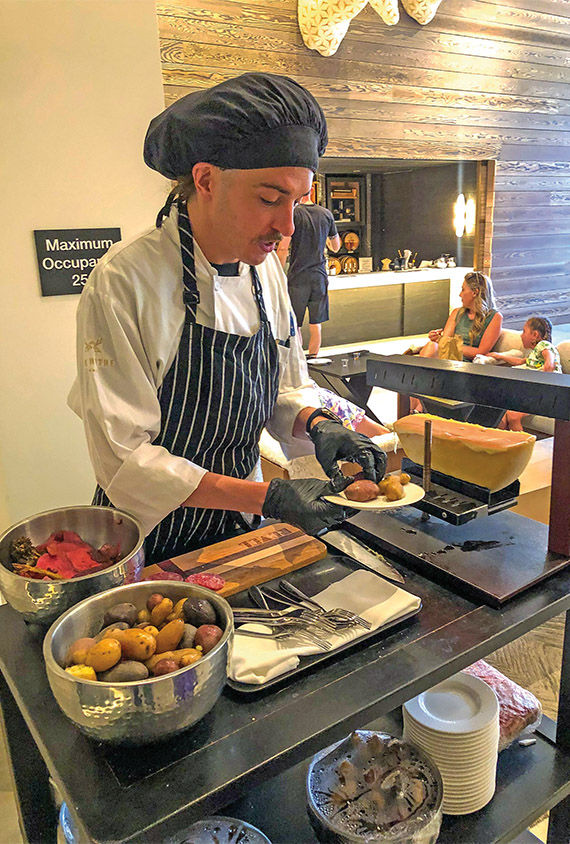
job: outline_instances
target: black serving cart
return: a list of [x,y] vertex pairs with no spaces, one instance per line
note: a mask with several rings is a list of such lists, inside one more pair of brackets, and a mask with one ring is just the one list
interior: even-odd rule
[[[405,701],[557,615],[566,614],[558,724],[545,719],[531,748],[515,744],[499,756],[497,790],[494,799],[480,812],[461,817],[444,817],[439,841],[443,844],[481,844],[534,840],[524,830],[546,811],[551,810],[548,843],[566,844],[570,822],[570,569],[565,567],[496,608],[452,584],[439,582],[395,554],[392,558],[406,577],[406,587],[420,597],[424,607],[418,615],[287,681],[256,694],[241,695],[228,687],[214,708],[199,724],[176,738],[154,745],[127,750],[106,747],[84,737],[62,714],[50,692],[41,656],[41,641],[9,606],[0,607],[0,695],[4,729],[14,770],[24,834],[29,842],[55,842],[56,818],[48,782],[51,776],[85,839],[100,842],[162,842],[198,818],[216,813],[242,818],[260,827],[274,844],[310,844],[316,840],[306,814],[304,784],[309,757],[354,729],[370,726],[397,734],[401,730],[400,707]],[[553,478],[553,509],[547,544],[555,554],[570,556],[570,421],[570,378],[534,377],[535,387],[505,386],[510,372],[489,383],[481,395],[477,385],[465,386],[470,364],[458,364],[465,399],[490,405],[487,389],[492,385],[493,405],[528,410],[540,383],[542,411],[557,418]],[[445,361],[410,367],[405,356],[368,363],[368,381],[402,393],[453,394],[456,368]],[[325,566],[334,554],[312,566]]]

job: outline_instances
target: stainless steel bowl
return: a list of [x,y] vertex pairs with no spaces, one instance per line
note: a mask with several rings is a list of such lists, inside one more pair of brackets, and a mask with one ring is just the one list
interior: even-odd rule
[[[98,740],[114,743],[142,744],[171,736],[188,728],[199,720],[214,706],[225,684],[234,628],[232,610],[227,601],[210,590],[189,583],[165,582],[144,582],[120,587],[110,592],[93,596],[69,610],[51,626],[44,639],[43,650],[48,679],[53,693],[62,711],[87,735]],[[205,598],[212,603],[224,633],[217,645],[195,664],[166,675],[135,682],[111,683],[78,679],[61,667],[68,648],[76,639],[96,635],[101,629],[105,611],[117,603],[130,602],[142,610],[148,597],[158,591],[175,601],[190,596]]]
[[212,816],[198,821],[168,840],[165,844],[271,844],[270,840],[261,830],[242,820],[223,816]]
[[[325,844],[436,844],[442,820],[443,784],[440,773],[431,759],[416,745],[385,733],[367,730],[358,730],[343,740],[317,753],[310,762],[306,782],[308,816],[319,841]],[[411,780],[422,782],[425,792],[423,803],[406,819],[385,825],[383,830],[376,826],[380,805],[385,806],[391,796],[393,803],[395,788],[385,783],[384,778],[401,772]],[[355,763],[357,772],[352,776],[346,771],[339,775],[339,767],[346,762]],[[349,800],[343,792],[345,777],[353,791]],[[379,738],[382,749],[368,747],[368,741]],[[412,799],[412,794],[406,790],[402,795],[407,802]],[[381,777],[374,783],[374,775]],[[377,791],[377,800],[372,794]]]
[[[56,509],[35,515],[12,526],[0,536],[0,590],[10,605],[24,616],[27,621],[48,625],[69,608],[90,595],[139,580],[144,566],[144,534],[141,526],[133,517],[124,512],[108,507],[86,505]],[[11,541],[21,536],[27,536],[35,546],[42,543],[54,532],[62,530],[75,531],[87,542],[97,549],[104,543],[120,544],[122,560],[103,571],[63,581],[46,581],[29,579],[15,574],[9,567],[9,549]]]

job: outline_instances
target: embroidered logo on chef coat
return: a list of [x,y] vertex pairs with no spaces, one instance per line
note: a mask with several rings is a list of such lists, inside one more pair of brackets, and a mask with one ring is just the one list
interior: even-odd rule
[[115,365],[115,360],[104,356],[102,348],[103,338],[100,337],[94,340],[84,341],[84,350],[86,354],[84,358],[84,366],[89,372],[94,372],[100,367],[111,367]]
[[102,351],[101,347],[102,343],[102,337],[98,338],[98,339],[90,341],[86,341],[84,344],[86,352],[91,351],[95,353],[101,353]]

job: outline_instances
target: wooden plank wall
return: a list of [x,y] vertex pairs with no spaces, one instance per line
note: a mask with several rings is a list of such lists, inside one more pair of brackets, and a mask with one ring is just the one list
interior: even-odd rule
[[335,56],[326,58],[304,47],[296,22],[296,0],[173,0],[157,3],[165,95],[167,105],[190,91],[207,87],[245,71],[266,71],[288,74],[315,93],[327,115],[330,137],[329,156],[458,159],[496,159],[492,275],[507,324],[518,325],[531,313],[547,314],[557,323],[570,322],[570,7],[568,0],[443,0],[432,24],[422,27],[401,11],[400,23],[390,28],[368,7],[352,21],[348,34]]

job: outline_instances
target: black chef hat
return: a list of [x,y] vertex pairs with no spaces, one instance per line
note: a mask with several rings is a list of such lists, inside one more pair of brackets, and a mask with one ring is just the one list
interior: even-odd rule
[[290,166],[305,167],[317,171],[319,157],[325,152],[328,139],[325,116],[315,98],[299,84],[284,76],[262,73],[248,73],[219,84],[207,90],[190,94],[177,101],[151,121],[144,143],[144,160],[148,166],[172,180],[188,174],[196,162],[205,161],[226,169],[251,169]]

